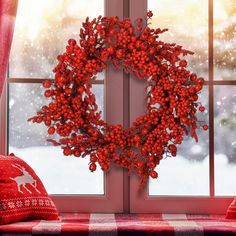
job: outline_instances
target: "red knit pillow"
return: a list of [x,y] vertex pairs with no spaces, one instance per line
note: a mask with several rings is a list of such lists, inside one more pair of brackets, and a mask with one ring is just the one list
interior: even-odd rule
[[21,159],[14,156],[6,156],[0,155],[0,224],[5,224],[18,221],[29,219],[40,219],[53,220],[58,219],[58,213],[56,208],[53,202],[47,193],[40,179],[35,173],[32,168]]
[[227,210],[226,218],[229,219],[236,219],[236,196],[230,205]]

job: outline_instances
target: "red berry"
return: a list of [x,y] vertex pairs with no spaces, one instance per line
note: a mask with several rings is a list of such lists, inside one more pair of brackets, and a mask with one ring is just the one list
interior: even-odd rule
[[144,163],[140,161],[141,162],[137,162],[137,166],[138,168],[142,168],[144,164]]
[[38,116],[36,119],[37,124],[38,123],[41,123],[43,119],[43,117],[42,116]]
[[202,88],[202,86],[201,85],[197,85],[196,84],[195,89],[197,92],[201,90]]
[[105,163],[102,167],[103,172],[104,171],[107,171],[109,168],[110,167],[106,164]]
[[152,161],[148,163],[148,166],[151,168],[155,168],[156,166],[155,162]]
[[147,15],[150,19],[153,15],[152,11],[148,11],[147,14]]
[[175,145],[174,144],[170,144],[168,147],[168,149],[172,152],[176,152],[177,149]]
[[148,133],[148,129],[144,128],[144,130],[143,128],[141,133],[144,135],[146,135]]
[[140,136],[139,135],[135,135],[134,137],[134,141],[137,142],[141,141],[140,140]]
[[171,154],[174,158],[175,157],[177,153],[178,152],[172,151]]
[[151,161],[154,161],[155,159],[155,157],[153,156],[149,156],[149,158],[147,158]]
[[204,131],[208,130],[208,125],[204,124],[206,125],[203,125],[203,130],[206,130]]
[[200,77],[200,78],[197,79],[197,83],[201,84],[201,85],[206,81],[204,79]]
[[197,101],[198,99],[198,95],[196,94],[192,96],[194,101]]
[[137,23],[142,23],[143,19],[142,18],[138,18],[136,19]]
[[53,135],[55,132],[55,128],[54,127],[50,127],[49,129],[48,127],[48,134]]
[[123,54],[123,51],[124,50],[120,49],[116,51],[116,54],[117,58],[121,58]]
[[179,62],[179,66],[182,67],[186,67],[187,65],[187,61],[186,60],[182,60]]
[[109,54],[113,54],[114,52],[114,50],[112,46],[111,46],[107,48],[107,50]]
[[47,90],[44,92],[44,96],[48,98],[51,97],[52,93],[52,91],[51,90]]
[[51,120],[45,120],[44,122],[46,126],[50,126],[51,124]]
[[132,36],[131,39],[132,42],[134,42],[138,39],[137,38],[136,36]]
[[71,88],[66,88],[65,91],[66,94],[69,95],[73,93],[71,92],[73,92]]
[[199,111],[203,112],[205,109],[205,107],[204,106],[200,106],[199,109]]
[[68,42],[69,45],[74,46],[76,44],[76,40],[72,39],[69,39]]
[[96,162],[97,161],[97,157],[95,155],[91,155],[90,158],[91,163],[92,162]]
[[181,122],[186,123],[187,122],[187,118],[186,117],[182,117],[181,120]]
[[158,177],[158,173],[155,171],[153,170],[149,172],[149,174],[153,179],[154,177],[154,179]]
[[81,86],[77,88],[77,90],[79,93],[83,93],[85,90],[83,86]]
[[96,26],[96,30],[99,30],[97,31],[101,30],[102,26],[99,24],[97,25]]
[[51,82],[49,81],[44,81],[43,83],[43,87],[48,88],[52,87],[51,86]]
[[93,172],[95,171],[97,167],[95,163],[91,163],[89,167],[90,171]]
[[63,149],[65,150],[63,152],[65,156],[71,155],[71,149],[67,147]]
[[79,150],[75,150],[77,151],[74,151],[74,156],[76,157],[80,157],[81,153]]
[[190,79],[192,81],[198,80],[197,79],[197,78],[196,74],[191,74]]
[[61,76],[57,78],[56,81],[58,83],[62,83],[62,85],[65,81],[65,78],[62,76]]

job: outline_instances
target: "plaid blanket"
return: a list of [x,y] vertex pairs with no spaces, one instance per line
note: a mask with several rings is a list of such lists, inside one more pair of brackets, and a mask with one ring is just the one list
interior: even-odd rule
[[158,236],[156,235],[165,236],[206,236],[210,235],[219,236],[219,235],[226,236],[236,236],[236,220],[226,220],[223,215],[197,215],[175,214],[89,214],[69,213],[65,213],[60,215],[60,220],[56,221],[48,221],[38,220],[23,222],[21,222],[0,226],[0,235],[5,236],[11,236],[16,235],[20,236],[37,235],[52,235],[50,234],[70,236],[68,235],[91,236],[137,236],[141,235],[150,236]]

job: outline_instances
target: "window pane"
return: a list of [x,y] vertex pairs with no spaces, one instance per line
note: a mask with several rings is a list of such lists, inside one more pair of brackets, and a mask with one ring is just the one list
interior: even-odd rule
[[235,69],[236,61],[236,0],[214,0],[214,55],[215,71],[214,75],[216,80],[236,80],[236,67]]
[[104,15],[104,0],[88,0],[84,1],[74,0],[51,0],[47,1],[31,0],[20,0],[19,3],[14,34],[11,52],[10,63],[10,77],[21,78],[49,78],[53,77],[52,71],[57,62],[56,58],[58,54],[65,52],[65,47],[69,38],[74,38],[79,40],[79,31],[83,21],[88,15],[91,19],[100,15]]
[[[63,152],[59,147],[54,147],[45,140],[49,137],[52,138],[52,136],[48,136],[46,127],[43,125],[35,124],[27,122],[28,118],[35,115],[36,111],[40,109],[41,106],[47,103],[46,99],[42,95],[44,90],[40,84],[10,84],[9,101],[9,153],[13,152],[24,160],[33,167],[42,180],[46,187],[47,191],[51,194],[104,194],[104,177],[103,172],[98,168],[97,172],[91,173],[88,168],[89,158],[79,158],[79,160],[73,156],[69,157],[63,156]],[[104,96],[103,95],[104,85],[93,85],[93,91],[96,97],[100,109],[103,113]]]
[[198,76],[203,76],[207,81],[208,77],[208,1],[204,0],[191,1],[187,0],[181,0],[177,1],[173,0],[160,0],[156,1],[152,0],[148,0],[148,9],[153,11],[154,15],[152,21],[149,21],[152,23],[152,27],[159,28],[167,28],[170,30],[164,33],[159,39],[166,42],[175,42],[181,45],[185,48],[196,53],[192,56],[187,57],[190,67],[193,72],[197,72]]
[[[159,174],[158,179],[150,179],[149,190],[150,195],[209,195],[209,155],[208,157],[209,149],[208,132],[201,130],[197,132],[199,140],[196,144],[195,140],[189,137],[185,137],[183,143],[178,148],[177,156],[164,159],[160,162],[160,165],[156,169]],[[205,106],[206,110],[202,113],[199,112],[197,117],[199,121],[203,121],[204,123],[208,123],[208,88],[206,85],[199,97],[199,101]]]
[[236,195],[236,186],[235,182],[236,178],[236,86],[216,86],[214,91],[215,95],[215,133],[215,189],[216,195]]

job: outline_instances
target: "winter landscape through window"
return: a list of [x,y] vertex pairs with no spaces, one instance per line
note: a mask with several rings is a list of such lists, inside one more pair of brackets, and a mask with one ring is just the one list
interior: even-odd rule
[[[194,56],[188,58],[190,69],[206,79],[203,92],[200,97],[201,103],[207,107],[204,113],[199,119],[203,119],[210,124],[209,132],[198,132],[200,142],[196,143],[188,137],[179,148],[178,157],[165,159],[157,169],[160,174],[159,179],[150,181],[149,188],[149,195],[154,196],[168,195],[173,196],[231,196],[236,194],[235,176],[236,170],[236,102],[235,98],[236,78],[235,60],[236,46],[236,4],[234,0],[216,0],[212,1],[200,0],[183,0],[179,1],[167,0],[160,0],[156,1],[148,0],[148,8],[154,12],[152,27],[169,28],[170,31],[165,34],[161,40],[176,42],[195,52]],[[84,159],[79,161],[75,158],[63,157],[62,152],[56,148],[52,147],[46,142],[46,127],[30,124],[26,121],[45,101],[42,92],[41,81],[53,78],[52,70],[56,63],[56,56],[64,50],[67,40],[72,37],[76,38],[83,20],[86,16],[95,17],[104,13],[104,5],[102,0],[79,1],[75,0],[51,0],[47,1],[27,0],[20,0],[19,5],[9,66],[9,152],[13,152],[22,157],[39,172],[50,194],[104,194],[104,174],[99,170],[91,175],[88,169],[88,160]],[[96,96],[100,108],[104,113],[104,84],[105,72],[99,75],[100,84],[93,85]],[[213,20],[210,26],[209,14],[213,10]],[[209,33],[209,29],[214,29],[213,34]],[[48,158],[46,168],[44,158]],[[79,176],[81,183],[77,183]],[[60,185],[54,183],[59,180]],[[183,175],[188,177],[183,180]],[[214,162],[214,168],[210,167]]]

